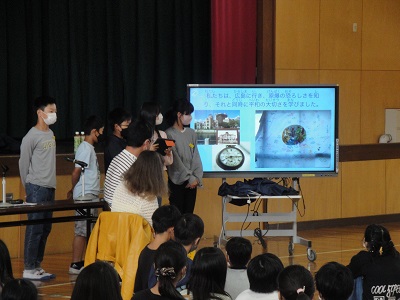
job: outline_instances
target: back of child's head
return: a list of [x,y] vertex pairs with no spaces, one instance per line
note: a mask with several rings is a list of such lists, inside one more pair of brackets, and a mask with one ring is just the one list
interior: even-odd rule
[[151,218],[152,220],[153,228],[156,234],[164,233],[166,231],[170,228],[175,226],[181,216],[181,214],[179,210],[176,206],[172,205],[163,205],[156,209],[153,214]]
[[336,262],[330,262],[322,266],[318,271],[315,276],[316,287],[322,299],[327,300],[347,300],[351,296],[353,289],[354,281],[352,273],[348,268],[343,265]]
[[374,256],[385,256],[390,255],[397,256],[398,254],[391,239],[389,232],[386,228],[380,225],[375,224],[371,224],[366,228],[364,236],[365,242],[367,243],[367,247],[370,253]]
[[108,127],[109,133],[113,134],[111,133],[115,130],[114,129],[115,124],[120,125],[125,121],[130,121],[132,118],[132,116],[130,112],[123,108],[119,107],[114,109],[108,114]]
[[284,267],[281,261],[276,255],[269,253],[265,253],[257,256],[250,260],[247,270],[247,273],[250,285],[250,290],[259,293],[271,293],[278,290],[277,282],[277,278],[279,274],[284,268]]
[[233,237],[228,240],[226,244],[225,249],[227,253],[229,262],[229,266],[233,268],[245,268],[251,257],[252,249],[251,243],[248,239],[241,237]]
[[71,297],[72,300],[107,300],[111,299],[122,300],[118,275],[112,266],[108,263],[101,261],[97,261],[89,265],[82,270],[78,276]]
[[312,299],[315,291],[314,281],[312,276],[310,272],[305,267],[298,265],[290,265],[282,270],[278,276],[278,289],[282,297],[286,300],[305,300]]
[[95,115],[90,115],[86,120],[83,126],[84,131],[85,135],[90,135],[92,130],[94,129],[98,131],[100,130],[100,128],[104,127],[104,123],[102,119],[99,117]]
[[175,240],[185,246],[189,246],[190,245],[203,236],[204,232],[204,223],[202,219],[198,215],[190,213],[182,215],[176,224],[174,228],[174,232]]
[[131,123],[128,128],[123,130],[122,133],[123,137],[127,140],[127,145],[133,147],[137,148],[142,146],[145,142],[146,140],[151,139],[153,135],[154,127],[150,124],[147,122],[134,121],[136,122]]
[[34,101],[33,106],[34,113],[35,112],[39,109],[44,110],[44,108],[50,104],[56,104],[55,99],[49,96],[39,96],[41,97],[37,97]]
[[0,241],[0,286],[4,285],[5,284],[14,278],[13,275],[12,266],[9,251],[5,243],[1,240]]
[[38,300],[38,295],[36,286],[29,280],[23,279],[13,279],[4,285],[1,294],[1,300]]
[[184,299],[176,289],[174,284],[181,280],[185,274],[186,270],[183,270],[186,265],[186,251],[182,245],[172,240],[170,240],[160,245],[155,254],[154,261],[155,268],[155,272],[159,285],[159,289],[160,295],[169,299]]
[[191,275],[188,286],[189,291],[193,293],[193,299],[210,299],[210,294],[227,294],[224,290],[226,280],[227,264],[225,257],[221,249],[214,247],[206,247],[197,251],[193,261],[193,265],[191,271]]
[[184,115],[187,115],[193,113],[194,109],[193,104],[192,104],[186,99],[182,98],[175,101],[168,111],[167,110],[165,118],[168,126],[172,126],[175,122],[177,119],[177,113],[179,112]]

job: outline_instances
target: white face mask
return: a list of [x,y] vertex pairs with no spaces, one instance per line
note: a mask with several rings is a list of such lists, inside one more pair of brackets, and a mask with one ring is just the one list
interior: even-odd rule
[[48,116],[47,117],[46,119],[42,117],[44,121],[47,125],[51,125],[55,123],[57,120],[57,114],[55,113],[44,113]]
[[185,126],[189,125],[192,119],[192,116],[190,115],[182,115],[181,121],[184,126]]
[[158,125],[162,124],[163,120],[163,116],[160,112],[156,118],[156,125]]

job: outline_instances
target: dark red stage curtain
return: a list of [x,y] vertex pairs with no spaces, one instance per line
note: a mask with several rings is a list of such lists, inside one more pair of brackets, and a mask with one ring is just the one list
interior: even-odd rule
[[257,0],[212,0],[211,16],[212,20],[212,82],[215,84],[232,84],[236,83],[249,84],[256,82],[256,46]]

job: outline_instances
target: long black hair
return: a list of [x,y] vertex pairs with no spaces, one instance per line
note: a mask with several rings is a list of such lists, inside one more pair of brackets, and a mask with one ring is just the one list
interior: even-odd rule
[[158,116],[161,110],[161,109],[160,105],[154,102],[144,102],[141,107],[139,114],[139,119],[145,121],[149,123],[153,126],[155,126],[157,116]]
[[222,299],[215,294],[219,294],[229,296],[229,295],[224,289],[226,280],[227,264],[225,256],[221,250],[221,249],[213,247],[206,247],[199,250],[195,255],[191,272],[191,277],[188,284],[188,289],[193,295],[193,300]]
[[5,243],[1,240],[0,241],[0,286],[2,286],[13,279],[14,279],[13,274],[10,256],[9,251]]
[[375,224],[371,224],[366,228],[364,236],[365,242],[367,242],[367,246],[368,250],[374,257],[381,256],[386,256],[390,255],[394,256],[398,256],[399,254],[395,248],[390,236],[389,231],[384,227],[380,225]]
[[182,278],[178,278],[178,276],[183,277],[181,271],[186,265],[186,259],[187,253],[182,245],[172,240],[170,240],[160,245],[160,246],[156,251],[154,259],[155,271],[157,278],[159,286],[158,287],[160,295],[169,299],[184,299],[182,295],[177,291],[175,285]]
[[3,300],[38,300],[38,294],[36,286],[29,280],[25,279],[13,279],[6,283],[2,291],[1,296]]
[[117,273],[111,265],[105,262],[97,261],[84,268],[78,276],[72,293],[71,300],[107,300],[109,299],[122,300],[118,275]]

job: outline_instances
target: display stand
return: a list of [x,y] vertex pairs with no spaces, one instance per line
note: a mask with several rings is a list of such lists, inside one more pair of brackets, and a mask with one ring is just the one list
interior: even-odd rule
[[73,200],[80,201],[89,201],[94,199],[96,198],[98,198],[93,195],[89,194],[85,194],[85,168],[87,165],[85,166],[81,164],[78,163],[80,162],[74,162],[77,163],[81,166],[81,168],[82,192],[81,196],[78,197]]
[[[297,235],[297,203],[303,197],[300,195],[292,195],[288,196],[284,195],[280,196],[274,196],[262,195],[255,193],[250,194],[246,197],[241,197],[229,195],[222,197],[222,228],[219,240],[219,245],[223,241],[227,241],[227,237],[240,236],[254,236],[254,230],[226,230],[226,223],[260,222],[267,223],[267,222],[282,223],[288,223],[292,227],[288,229],[271,228],[267,230],[263,229],[261,232],[262,237],[290,237],[288,249],[289,255],[293,255],[294,248],[294,244],[300,244],[307,247],[307,258],[312,262],[316,260],[316,253],[312,248],[312,242]],[[273,213],[265,212],[254,215],[243,213],[232,213],[228,211],[227,206],[233,199],[240,199],[247,202],[247,205],[254,201],[259,199],[264,202],[264,207],[267,212],[268,199],[286,199],[292,202],[292,209],[290,212],[280,213]]]
[[80,201],[89,201],[97,198],[97,197],[91,194],[85,194],[85,169],[88,165],[87,163],[77,160],[71,158],[65,157],[66,160],[74,163],[79,165],[81,168],[81,172],[82,190],[81,196],[78,197],[73,200]]

